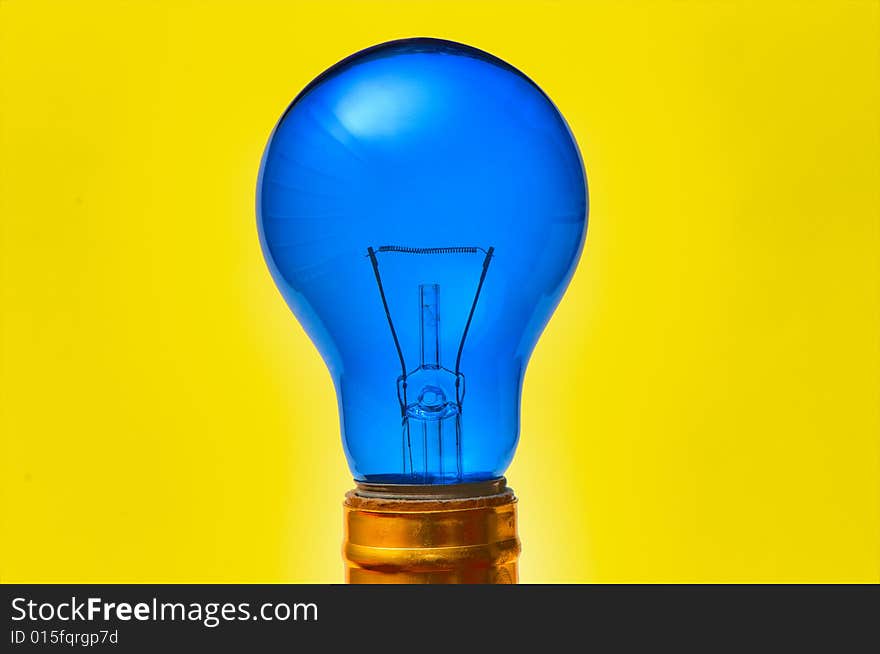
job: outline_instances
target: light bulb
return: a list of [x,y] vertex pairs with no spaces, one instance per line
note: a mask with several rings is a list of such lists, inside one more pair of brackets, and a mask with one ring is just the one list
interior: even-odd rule
[[277,286],[325,360],[336,388],[344,450],[355,481],[375,484],[446,485],[499,479],[513,458],[519,435],[521,387],[529,356],[572,276],[584,243],[588,198],[580,152],[564,119],[545,93],[520,71],[486,52],[448,41],[420,38],[390,42],[354,54],[320,75],[295,98],[276,126],[265,150],[258,183],[258,226],[263,251]]

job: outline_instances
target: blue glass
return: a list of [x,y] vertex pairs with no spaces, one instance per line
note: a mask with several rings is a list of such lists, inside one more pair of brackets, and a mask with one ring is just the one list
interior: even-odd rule
[[379,45],[349,57],[319,76],[296,97],[274,129],[265,151],[258,183],[257,211],[260,240],[270,270],[285,299],[322,354],[336,386],[345,453],[355,479],[368,482],[431,484],[485,480],[500,477],[512,460],[519,435],[519,409],[523,376],[533,347],[568,284],[583,247],[588,206],[585,174],[577,145],[561,114],[539,87],[518,70],[491,55],[465,45],[434,39],[409,39]]

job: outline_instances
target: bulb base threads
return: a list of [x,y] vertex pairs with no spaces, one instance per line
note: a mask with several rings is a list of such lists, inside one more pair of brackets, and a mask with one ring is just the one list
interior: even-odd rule
[[516,497],[503,479],[473,484],[414,486],[357,483],[357,487],[346,494],[344,505],[344,535],[343,553],[347,583],[356,584],[478,583],[489,584],[517,583],[520,546],[516,522]]

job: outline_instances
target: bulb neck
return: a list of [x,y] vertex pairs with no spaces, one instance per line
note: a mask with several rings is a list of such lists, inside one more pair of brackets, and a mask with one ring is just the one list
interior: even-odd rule
[[512,490],[506,486],[506,479],[502,477],[487,481],[453,484],[390,484],[355,481],[356,487],[352,492],[359,498],[371,498],[392,500],[450,500],[472,498],[488,497],[507,493],[512,494]]
[[504,478],[486,482],[445,485],[388,485],[357,482],[357,487],[346,494],[344,505],[345,538],[343,548],[347,582],[354,584],[385,583],[516,583],[518,578],[517,564],[520,548],[516,524],[516,498]]

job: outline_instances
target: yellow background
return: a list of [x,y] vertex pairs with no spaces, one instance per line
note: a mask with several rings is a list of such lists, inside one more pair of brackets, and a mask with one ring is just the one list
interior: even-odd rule
[[258,248],[253,194],[260,155],[274,123],[301,87],[337,60],[372,43],[413,35],[446,37],[486,49],[520,68],[547,90],[569,121],[584,154],[592,200],[587,248],[571,287],[535,352],[524,386],[522,441],[508,478],[520,497],[523,582],[880,582],[880,3],[858,2],[64,2],[0,0],[0,410],[2,493],[0,580],[7,582],[341,582],[341,498],[351,483],[342,455],[333,386],[321,360],[274,287]]

